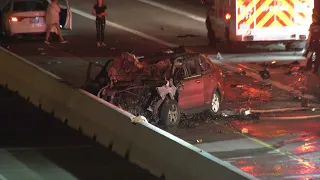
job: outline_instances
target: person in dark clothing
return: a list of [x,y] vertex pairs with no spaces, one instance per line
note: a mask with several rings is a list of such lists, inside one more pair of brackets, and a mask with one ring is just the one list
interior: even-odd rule
[[97,45],[98,47],[102,46],[106,46],[105,42],[104,44],[104,39],[105,23],[106,19],[105,18],[108,14],[107,10],[107,6],[105,4],[104,6],[103,0],[97,0],[97,4],[94,5],[92,12],[93,15],[96,16],[96,27]]
[[216,39],[214,29],[213,31],[211,21],[209,16],[208,15],[205,22],[206,22],[207,33],[207,37],[209,42],[209,46],[211,46],[215,48],[216,44]]
[[307,57],[308,59],[305,71],[308,71],[312,69],[313,59],[313,52],[315,52],[316,56],[316,58],[314,64],[314,68],[313,73],[316,74],[317,74],[319,69],[320,63],[320,24],[319,17],[315,15],[313,17],[313,22],[310,26],[310,30],[309,28],[310,33],[308,41],[308,46],[307,50],[308,52]]
[[215,1],[209,0],[200,0],[202,4],[206,6],[207,11],[206,14],[206,18],[205,22],[207,31],[207,37],[209,46],[213,47],[214,49],[216,46],[216,39],[215,32],[212,28],[212,23],[210,17],[213,12],[214,6],[213,2]]

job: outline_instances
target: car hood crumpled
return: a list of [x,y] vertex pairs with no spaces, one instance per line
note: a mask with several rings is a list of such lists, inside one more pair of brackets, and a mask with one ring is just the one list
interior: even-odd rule
[[121,55],[115,58],[111,67],[109,68],[108,73],[109,76],[111,81],[125,81],[148,80],[161,80],[170,79],[170,77],[172,65],[169,58],[164,59],[154,64],[149,64],[141,62],[134,55],[127,52],[123,52]]

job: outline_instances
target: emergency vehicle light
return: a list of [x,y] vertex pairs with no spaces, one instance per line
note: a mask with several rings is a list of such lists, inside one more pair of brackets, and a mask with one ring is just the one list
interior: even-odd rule
[[230,20],[231,18],[231,14],[229,13],[228,12],[225,16],[226,21],[227,20]]

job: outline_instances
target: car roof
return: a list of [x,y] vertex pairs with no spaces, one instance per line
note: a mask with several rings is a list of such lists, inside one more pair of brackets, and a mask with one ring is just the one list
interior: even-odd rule
[[[166,54],[154,55],[147,57],[145,57],[139,61],[144,62],[148,64],[154,64],[164,60],[169,59],[171,61],[175,60],[177,58],[181,57],[185,58],[194,56],[199,56],[200,54],[198,53],[189,52],[185,53],[180,53],[176,54],[178,53]],[[187,59],[183,59],[185,60]]]

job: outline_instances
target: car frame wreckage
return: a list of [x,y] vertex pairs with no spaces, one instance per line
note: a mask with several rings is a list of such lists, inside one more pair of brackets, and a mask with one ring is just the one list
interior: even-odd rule
[[[108,61],[103,65],[101,70],[94,79],[90,79],[91,69],[92,63],[88,68],[87,80],[84,86],[84,89],[104,100],[137,116],[144,116],[153,124],[160,124],[166,126],[174,126],[178,124],[182,113],[186,115],[193,113],[202,112],[204,111],[216,116],[220,111],[220,105],[223,99],[222,78],[222,72],[211,62],[207,56],[189,51],[182,47],[173,49],[167,50],[156,53],[147,57],[137,57],[133,54],[124,51],[120,56]],[[186,64],[195,66],[192,75]],[[201,63],[205,63],[205,70],[201,71]]]

